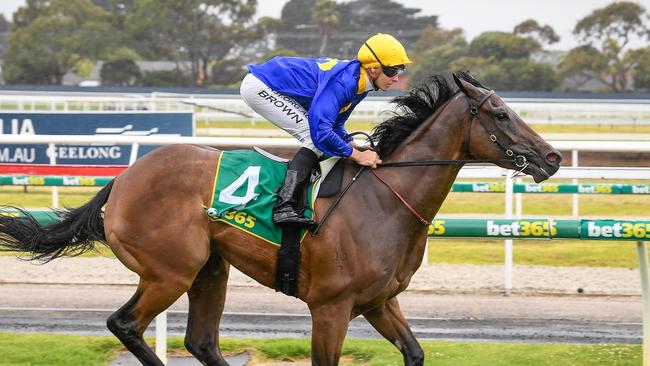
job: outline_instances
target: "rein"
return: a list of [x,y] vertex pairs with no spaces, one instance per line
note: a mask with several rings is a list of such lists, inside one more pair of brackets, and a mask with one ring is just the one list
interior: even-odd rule
[[[492,131],[485,126],[479,115],[480,109],[485,102],[496,92],[491,89],[477,104],[473,104],[470,98],[468,97],[471,118],[468,119],[468,126],[463,143],[468,152],[474,118],[479,121],[481,126],[489,136],[490,140],[504,150],[507,156],[513,157],[509,159],[468,159],[446,160],[433,160],[411,161],[391,162],[378,165],[377,168],[388,167],[438,166],[443,165],[468,164],[477,163],[512,163],[520,169],[514,174],[516,175],[522,172],[529,164],[525,156],[521,155],[515,156],[513,151],[502,143]],[[338,196],[334,203],[329,207],[322,219],[312,231],[310,235],[314,236],[317,234],[350,187],[368,167],[362,166]],[[430,225],[430,222],[422,217],[413,206],[408,203],[401,195],[376,173],[375,169],[370,170],[376,178],[390,189],[391,191],[418,220],[424,225]],[[356,135],[365,135],[374,150],[375,145],[370,135],[363,132],[356,132],[346,135],[346,138]]]
[[418,218],[423,225],[430,225],[430,222],[422,217],[417,211],[414,207],[413,207],[394,189],[376,173],[374,169],[370,170],[376,178],[390,189],[396,196],[405,206],[406,208]]
[[387,163],[383,163],[377,166],[377,168],[388,167],[401,167],[424,166],[447,165],[460,164],[483,163],[500,163],[515,162],[515,159],[459,159],[457,160],[433,160],[413,161],[391,162]]

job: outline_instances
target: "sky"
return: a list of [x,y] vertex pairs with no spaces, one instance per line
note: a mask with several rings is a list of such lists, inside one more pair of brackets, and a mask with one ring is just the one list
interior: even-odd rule
[[[543,25],[551,25],[561,38],[560,42],[550,47],[552,49],[567,50],[576,46],[577,42],[572,33],[573,28],[579,19],[590,14],[594,9],[601,8],[616,0],[452,0],[395,0],[406,7],[422,9],[420,15],[438,15],[440,26],[447,29],[458,27],[462,27],[468,40],[485,31],[491,30],[511,32],[514,26],[529,18],[533,18]],[[283,6],[289,0],[258,0],[258,16],[266,16],[279,17]],[[0,12],[4,14],[7,19],[11,20],[11,16],[18,7],[25,4],[25,0],[0,0]],[[635,0],[640,4],[650,11],[650,0]]]

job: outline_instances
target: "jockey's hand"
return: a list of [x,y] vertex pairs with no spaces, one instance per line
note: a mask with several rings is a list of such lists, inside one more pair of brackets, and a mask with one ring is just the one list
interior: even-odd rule
[[375,169],[379,163],[380,165],[382,162],[378,155],[375,151],[370,150],[360,151],[354,148],[350,158],[358,164],[364,166],[369,166]]
[[367,150],[371,150],[374,151],[370,144],[358,145],[356,143],[352,142],[350,144],[353,148],[358,150],[362,152]]

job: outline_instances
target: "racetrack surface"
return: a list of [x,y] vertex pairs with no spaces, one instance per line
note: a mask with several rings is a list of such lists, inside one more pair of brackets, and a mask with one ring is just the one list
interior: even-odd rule
[[[642,311],[638,270],[615,268],[599,268],[515,266],[513,280],[513,296],[503,297],[503,266],[430,265],[421,267],[413,278],[408,290],[398,296],[401,307],[418,339],[477,341],[597,343],[639,343],[642,338]],[[108,258],[62,258],[42,266],[8,257],[0,257],[0,331],[73,333],[109,335],[104,322],[110,313],[124,304],[134,294],[137,276],[124,268],[117,260]],[[224,318],[221,325],[221,337],[309,337],[311,325],[308,308],[303,302],[261,286],[233,268],[230,278]],[[169,327],[171,335],[182,335],[184,331],[188,299],[184,295],[170,308]],[[351,322],[349,337],[380,337],[362,317]]]
[[[642,339],[640,300],[636,296],[598,297],[552,296],[504,296],[496,294],[473,295],[469,294],[446,295],[414,292],[405,292],[398,297],[415,335],[420,339],[467,341],[492,341],[542,343],[640,343]],[[104,323],[107,316],[129,298],[135,289],[131,286],[81,285],[44,285],[0,284],[0,331],[13,332],[65,333],[95,335],[110,335]],[[311,322],[306,305],[300,301],[261,287],[234,287],[229,290],[225,312],[220,328],[222,337],[247,338],[310,337]],[[183,336],[187,315],[187,300],[184,296],[172,306],[168,316],[168,329],[171,336]],[[348,336],[356,338],[380,338],[362,317],[351,321]],[[148,333],[152,336],[154,327],[150,326]]]

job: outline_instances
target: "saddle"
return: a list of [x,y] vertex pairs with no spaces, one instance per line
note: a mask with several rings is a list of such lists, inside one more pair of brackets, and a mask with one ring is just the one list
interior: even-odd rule
[[[318,191],[317,197],[322,198],[332,197],[340,192],[343,175],[344,159],[338,158],[327,158],[319,161],[319,164],[312,173],[312,182],[320,176],[322,181]],[[288,164],[289,160],[272,154],[254,145],[253,150],[270,159],[284,164]]]
[[[278,253],[278,257],[275,286],[275,290],[294,297],[298,297],[298,285],[299,279],[301,254],[300,250],[301,228],[284,225],[282,232],[281,246]],[[321,178],[321,182],[318,191],[317,197],[330,197],[335,195],[340,191],[343,175],[344,159],[338,158],[329,158],[319,162],[319,164],[312,173],[312,181]],[[268,158],[275,161],[287,164],[288,160],[274,155],[255,146],[254,150]],[[307,189],[304,190],[301,204],[304,205],[309,202]]]

